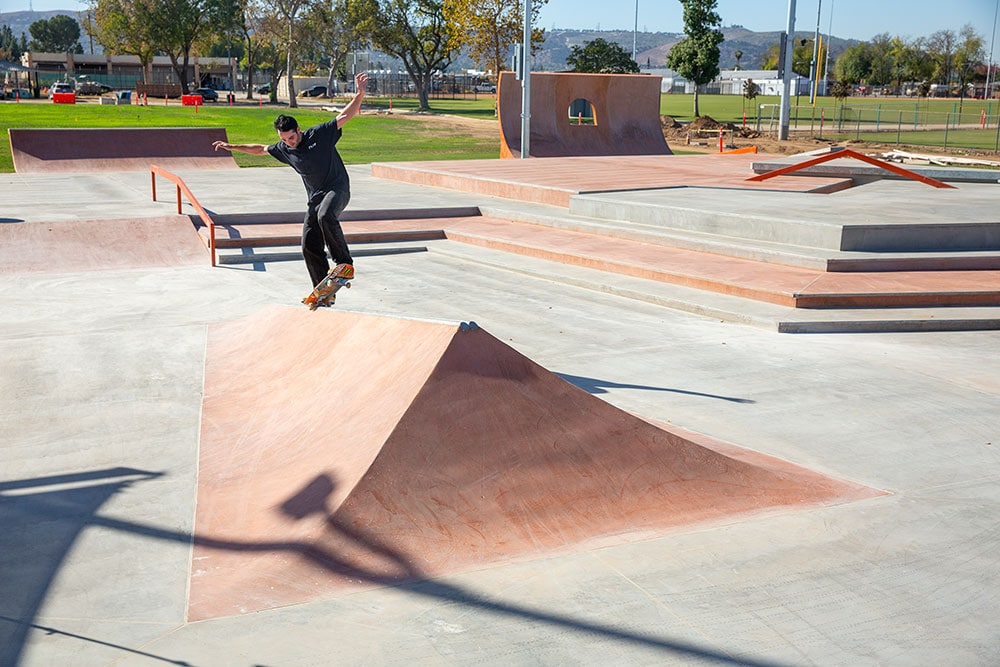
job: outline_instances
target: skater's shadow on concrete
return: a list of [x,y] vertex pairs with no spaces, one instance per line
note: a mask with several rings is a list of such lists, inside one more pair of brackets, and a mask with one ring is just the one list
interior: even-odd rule
[[[329,500],[337,485],[334,479],[321,474],[282,504],[279,511],[295,520],[324,512],[330,533],[354,543],[354,549],[379,555],[381,566],[376,570],[366,569],[357,559],[346,559],[323,544],[291,541],[241,541],[185,532],[100,515],[102,504],[135,484],[164,476],[160,473],[124,468],[119,468],[0,483],[0,524],[6,527],[0,539],[4,567],[0,569],[0,589],[6,592],[0,604],[0,666],[15,665],[21,661],[27,636],[33,630],[182,666],[190,663],[35,622],[51,585],[77,538],[85,531],[97,528],[120,531],[142,538],[224,550],[297,553],[334,576],[351,576],[377,586],[392,586],[424,598],[464,605],[470,611],[481,611],[552,627],[557,632],[567,631],[664,653],[664,658],[756,666],[777,665],[666,637],[631,631],[558,612],[486,596],[454,584],[422,577],[413,560],[420,554],[404,554],[383,540],[375,540],[362,529],[348,526],[329,514]],[[385,563],[391,564],[392,573],[385,573]]]
[[593,395],[608,393],[609,389],[625,389],[660,392],[666,392],[743,404],[751,404],[756,402],[751,399],[719,395],[675,388],[626,383],[619,383],[605,380],[560,373],[556,373],[559,377]]

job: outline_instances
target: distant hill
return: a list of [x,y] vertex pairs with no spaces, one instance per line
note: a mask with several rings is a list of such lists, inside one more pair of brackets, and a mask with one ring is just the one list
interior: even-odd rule
[[[582,46],[587,42],[598,38],[617,43],[631,54],[633,46],[633,33],[629,31],[588,31],[557,29],[547,29],[544,50],[534,58],[538,69],[559,71],[566,69],[566,60],[574,46]],[[744,69],[761,69],[766,49],[780,41],[780,31],[754,32],[739,26],[732,26],[721,29],[726,40],[720,45],[720,68],[724,70],[736,68],[735,51],[742,51],[740,66]],[[684,38],[684,33],[640,32],[635,35],[636,61],[643,67],[661,68],[665,66],[666,57],[673,45]],[[829,41],[831,57],[833,59],[858,40],[848,40],[835,37]],[[813,32],[795,32],[798,38],[812,38]]]
[[[50,11],[25,11],[0,13],[0,25],[8,25],[15,37],[19,39],[23,33],[30,43],[31,39],[29,28],[32,23],[41,20],[47,20],[58,15],[65,15],[81,22],[80,12],[68,10],[52,10]],[[89,37],[81,30],[80,43],[86,53],[91,53]],[[100,46],[95,44],[93,53],[104,53]]]
[[[636,60],[642,67],[663,68],[670,48],[685,36],[681,33],[650,32],[614,31],[553,29],[546,29],[546,40],[542,49],[533,60],[533,69],[549,71],[562,71],[567,68],[566,60],[574,46],[582,46],[587,42],[600,38],[620,44],[631,55],[634,38],[636,50]],[[780,40],[780,32],[755,32],[735,25],[722,29],[725,40],[720,46],[720,68],[724,70],[736,68],[735,51],[742,51],[740,66],[744,69],[761,69],[766,50]],[[33,22],[62,14],[67,15],[79,21],[78,11],[55,10],[40,12],[27,11],[0,13],[0,24],[9,25],[18,38],[23,32],[30,39],[28,28]],[[848,47],[859,42],[835,37],[830,42],[831,59],[834,59]],[[471,69],[476,66],[466,55],[455,59],[452,70]],[[85,34],[80,36],[85,52],[90,52],[90,44]],[[813,32],[796,32],[798,38],[812,38]],[[100,47],[95,46],[95,53],[102,53]]]

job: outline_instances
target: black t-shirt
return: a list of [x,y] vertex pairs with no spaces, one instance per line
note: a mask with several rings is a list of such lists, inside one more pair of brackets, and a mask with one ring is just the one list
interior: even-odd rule
[[349,191],[349,177],[341,157],[334,146],[343,134],[335,119],[303,130],[301,141],[295,149],[289,148],[282,140],[267,147],[268,153],[276,159],[291,166],[302,178],[310,202],[318,201],[328,192],[335,190]]

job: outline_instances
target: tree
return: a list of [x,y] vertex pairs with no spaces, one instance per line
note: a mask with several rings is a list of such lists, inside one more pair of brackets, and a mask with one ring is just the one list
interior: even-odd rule
[[831,93],[834,98],[838,100],[839,103],[843,104],[844,99],[850,96],[852,87],[849,82],[842,80],[837,80],[833,85],[831,89]]
[[736,61],[735,70],[741,70],[741,66],[740,62],[742,58],[743,54],[742,50],[738,49],[734,51],[733,55]]
[[959,33],[960,40],[957,45],[954,56],[954,66],[960,89],[960,94],[964,101],[967,85],[972,83],[979,70],[985,65],[983,39],[977,34],[971,24],[966,24]]
[[21,55],[27,50],[26,36],[22,33],[20,41],[16,38],[10,26],[5,24],[0,26],[0,60],[20,61]]
[[155,24],[156,28],[155,35],[157,50],[167,53],[183,91],[187,92],[190,88],[188,80],[188,68],[194,43],[203,35],[209,24],[209,3],[204,0],[156,0]]
[[454,51],[452,44],[452,26],[445,20],[441,0],[379,0],[378,18],[372,38],[377,47],[401,60],[417,91],[420,110],[429,110],[428,97],[434,72],[444,70],[451,62]]
[[583,47],[573,46],[570,54],[566,59],[566,63],[574,72],[593,73],[639,73],[639,67],[621,45],[600,38],[584,43]]
[[835,73],[839,83],[850,84],[856,84],[866,81],[871,71],[872,60],[870,47],[868,43],[860,43],[851,46],[842,53],[835,63]]
[[321,4],[313,6],[307,22],[313,26],[315,31],[315,48],[324,55],[327,63],[327,87],[329,92],[334,89],[337,72],[342,70],[348,54],[352,49],[369,42],[377,19],[378,6],[376,0],[334,0],[332,6]]
[[881,33],[872,38],[868,48],[869,66],[869,71],[865,79],[871,86],[885,86],[891,84],[894,78],[895,66],[892,41],[888,33]]
[[91,7],[94,17],[93,24],[95,40],[107,50],[114,49],[115,52],[134,55],[139,59],[142,72],[143,81],[147,82],[149,68],[156,50],[156,41],[154,35],[154,23],[152,18],[154,11],[154,0],[93,0]]
[[[521,42],[523,38],[523,5],[521,0],[444,0],[443,9],[445,19],[451,24],[451,48],[457,51],[467,47],[470,56],[479,66],[497,74],[505,68],[506,55],[513,44]],[[545,41],[544,29],[532,27],[531,48],[532,52]],[[532,26],[537,25],[541,8],[548,0],[532,0]]]
[[933,78],[940,84],[945,84],[946,96],[950,96],[950,84],[952,77],[954,50],[956,45],[956,34],[950,30],[942,30],[934,33],[926,40],[925,47],[934,65]]
[[759,86],[750,77],[744,81],[743,88],[743,105],[744,119],[745,117],[746,102],[749,100],[753,100],[759,95]]
[[293,77],[298,57],[298,50],[302,45],[296,40],[297,32],[302,26],[303,17],[308,11],[310,4],[309,0],[261,0],[266,12],[281,20],[280,31],[275,25],[271,36],[283,54],[285,59],[284,67],[290,108],[297,108],[297,100]]
[[694,103],[694,116],[699,117],[698,87],[711,82],[719,73],[720,45],[724,39],[720,26],[721,18],[715,10],[717,6],[716,0],[678,0],[683,6],[684,33],[686,37],[672,47],[666,59],[667,66],[695,84]]
[[49,19],[45,19],[34,22],[28,27],[32,38],[30,46],[31,50],[40,52],[61,53],[70,52],[83,54],[83,49],[79,42],[80,34],[80,26],[76,20],[66,15],[58,15]]

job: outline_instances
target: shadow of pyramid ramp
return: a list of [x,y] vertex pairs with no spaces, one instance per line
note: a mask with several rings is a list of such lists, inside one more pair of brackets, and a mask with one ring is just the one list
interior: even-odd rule
[[878,494],[870,489],[832,479],[731,445],[696,442],[697,436],[670,432],[611,406],[545,370],[481,329],[340,312],[271,307],[241,321],[211,327],[209,335],[189,616],[193,620],[243,613],[321,598],[352,589],[398,583],[649,536],[671,528],[772,508],[843,502]]

